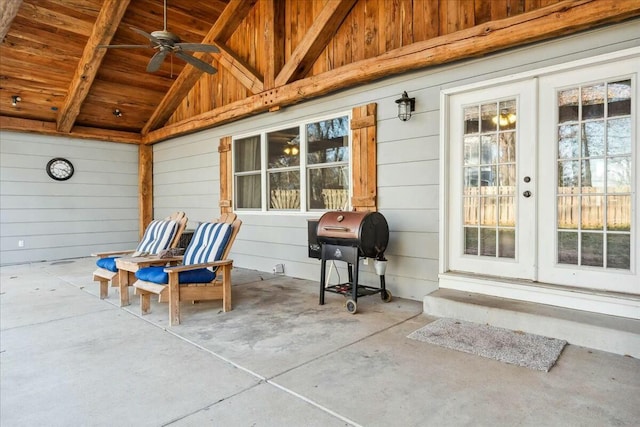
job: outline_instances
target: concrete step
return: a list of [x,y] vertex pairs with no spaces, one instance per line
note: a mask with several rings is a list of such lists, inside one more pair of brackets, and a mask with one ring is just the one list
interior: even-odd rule
[[636,358],[640,358],[640,320],[613,316],[535,303],[514,300],[448,289],[440,289],[424,297],[423,305],[425,313],[432,316],[453,318],[546,336],[565,340],[572,344]]

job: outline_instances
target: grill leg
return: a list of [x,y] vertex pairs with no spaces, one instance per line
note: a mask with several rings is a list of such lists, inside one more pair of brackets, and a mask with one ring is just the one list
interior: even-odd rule
[[353,270],[352,291],[352,298],[354,302],[357,302],[358,294],[358,280],[359,262],[359,258],[357,255],[355,261],[355,266],[351,265],[350,266],[350,271]]
[[319,301],[319,305],[324,305],[325,288],[326,274],[326,260],[323,255],[323,257],[321,261],[321,276],[320,280]]

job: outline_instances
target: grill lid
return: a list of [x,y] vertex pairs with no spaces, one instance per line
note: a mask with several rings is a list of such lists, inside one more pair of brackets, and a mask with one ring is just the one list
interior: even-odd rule
[[389,232],[388,225],[383,215],[377,212],[333,211],[325,213],[320,219],[318,223],[317,234],[317,239],[319,243],[345,246],[357,246],[360,250],[362,256],[381,259],[388,244]]

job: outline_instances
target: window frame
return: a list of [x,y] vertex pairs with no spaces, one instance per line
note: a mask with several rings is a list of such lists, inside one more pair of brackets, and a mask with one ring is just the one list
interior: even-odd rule
[[[349,185],[348,210],[352,209],[353,184],[354,180],[353,158],[354,154],[353,147],[354,132],[351,125],[353,118],[351,109],[302,120],[285,123],[251,132],[235,135],[230,138],[231,171],[230,169],[231,180],[230,195],[233,200],[237,200],[237,176],[245,176],[248,172],[236,172],[236,143],[241,140],[253,137],[259,137],[260,165],[260,208],[242,208],[233,203],[234,210],[244,213],[297,214],[310,214],[326,212],[331,209],[308,209],[308,191],[308,175],[310,170],[344,165],[348,167]],[[349,158],[347,162],[333,162],[314,164],[307,163],[307,125],[347,116],[348,122],[348,144]],[[299,148],[299,166],[272,168],[268,166],[268,134],[293,128],[298,127],[300,139]],[[269,179],[272,172],[299,171],[300,175],[300,209],[279,209],[270,207],[269,194]]]

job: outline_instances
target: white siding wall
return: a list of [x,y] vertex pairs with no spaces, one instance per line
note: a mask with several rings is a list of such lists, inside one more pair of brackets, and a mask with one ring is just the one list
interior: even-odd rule
[[[439,129],[440,114],[439,97],[442,89],[512,74],[640,45],[640,19],[618,25],[473,60],[466,61],[388,79],[278,111],[154,145],[154,189],[156,216],[162,216],[178,208],[186,211],[191,224],[218,216],[219,174],[217,147],[222,136],[246,133],[348,110],[355,106],[373,102],[378,103],[378,209],[387,219],[391,228],[390,243],[386,253],[389,263],[386,277],[388,286],[393,295],[418,300],[437,288],[438,261]],[[268,271],[277,263],[284,263],[287,276],[319,280],[319,261],[307,258],[307,219],[319,215],[254,214],[238,212],[244,224],[232,251],[236,266]],[[416,111],[412,120],[402,123],[396,117],[397,109],[394,101],[405,90],[416,99]],[[361,283],[378,284],[370,265],[361,267]]]
[[[138,151],[135,145],[110,143],[0,131],[0,261],[2,265],[89,256],[92,252],[133,248],[138,243]],[[52,157],[65,157],[73,163],[75,172],[71,179],[60,182],[52,180],[45,171],[46,164]],[[24,240],[24,247],[18,247],[18,240]]]

